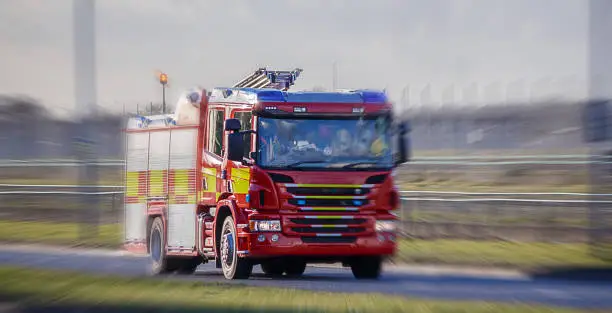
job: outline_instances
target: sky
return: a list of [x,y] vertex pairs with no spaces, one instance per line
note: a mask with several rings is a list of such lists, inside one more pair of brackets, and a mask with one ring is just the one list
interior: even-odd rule
[[[97,102],[99,106],[115,111],[133,110],[137,105],[161,100],[161,88],[155,77],[156,70],[169,74],[168,103],[173,104],[183,90],[196,86],[207,88],[229,86],[261,66],[277,69],[304,68],[294,88],[332,87],[334,61],[338,65],[338,88],[385,88],[394,101],[404,103],[403,92],[407,91],[410,105],[423,102],[474,100],[469,91],[461,92],[461,88],[475,83],[483,89],[484,100],[497,101],[505,97],[517,100],[529,98],[528,86],[533,86],[536,96],[553,96],[580,97],[584,91],[587,66],[587,1],[581,0],[230,0],[97,0],[96,7]],[[75,93],[74,87],[73,0],[0,0],[0,94],[19,94],[33,97],[59,114],[74,111]],[[431,96],[424,95],[421,91],[429,85]],[[510,83],[507,94],[502,90]]]

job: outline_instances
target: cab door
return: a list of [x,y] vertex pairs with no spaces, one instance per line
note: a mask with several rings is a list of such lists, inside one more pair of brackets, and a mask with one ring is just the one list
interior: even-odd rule
[[219,197],[223,191],[222,170],[224,145],[225,147],[224,124],[226,116],[225,108],[221,106],[210,105],[207,116],[206,142],[204,144],[205,149],[202,155],[202,203],[206,205],[215,206]]
[[[251,169],[249,166],[244,165],[240,162],[228,161],[227,176],[228,174],[228,191],[234,195],[240,207],[247,207],[246,197],[249,188]],[[234,118],[240,120],[241,124],[241,131],[249,130],[253,130],[253,117],[251,109],[238,108],[230,110],[230,118]],[[245,134],[245,143],[243,156],[249,159],[249,155],[253,148],[254,144],[254,138],[253,134]]]

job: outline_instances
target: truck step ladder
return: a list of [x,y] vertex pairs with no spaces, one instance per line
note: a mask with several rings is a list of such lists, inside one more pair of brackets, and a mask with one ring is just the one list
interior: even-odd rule
[[291,71],[274,71],[268,70],[264,67],[257,70],[252,74],[246,77],[232,86],[235,88],[272,88],[287,91],[295,82],[295,81],[303,70],[298,68]]

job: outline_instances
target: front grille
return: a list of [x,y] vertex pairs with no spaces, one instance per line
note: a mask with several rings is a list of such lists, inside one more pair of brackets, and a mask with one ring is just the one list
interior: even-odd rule
[[367,199],[289,199],[288,202],[293,205],[306,207],[313,206],[327,206],[334,207],[332,206],[344,207],[348,206],[349,207],[353,207],[366,205],[369,203]]
[[320,187],[315,188],[311,187],[288,187],[287,190],[290,193],[296,195],[356,195],[356,196],[368,194],[370,192],[370,188],[346,188]]
[[332,243],[355,243],[357,238],[353,236],[331,237],[309,237],[303,236],[301,238],[304,243],[319,243],[323,244]]
[[317,227],[293,227],[292,230],[298,233],[336,233],[340,232],[345,233],[358,233],[366,231],[365,227],[361,227],[339,228],[333,228],[323,227],[325,228]]
[[290,221],[296,224],[305,225],[312,225],[310,224],[319,225],[358,225],[362,224],[366,222],[366,220],[362,218],[340,219],[333,219],[319,218],[315,219],[299,218],[291,218]]

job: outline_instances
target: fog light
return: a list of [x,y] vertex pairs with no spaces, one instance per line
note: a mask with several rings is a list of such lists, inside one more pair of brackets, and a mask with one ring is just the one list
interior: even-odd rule
[[279,240],[279,236],[277,234],[273,234],[275,235],[272,235],[271,239],[273,242],[277,242]]
[[260,242],[264,242],[266,238],[265,239],[265,235],[261,234],[257,237],[257,240]]
[[385,237],[383,235],[379,234],[378,236],[378,240],[381,242],[384,242],[385,241]]
[[397,221],[395,220],[378,220],[380,221],[376,221],[375,227],[377,232],[395,232],[397,228]]

